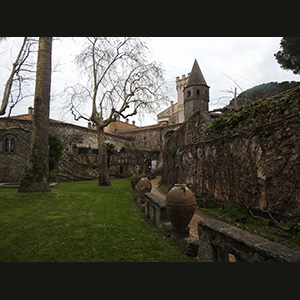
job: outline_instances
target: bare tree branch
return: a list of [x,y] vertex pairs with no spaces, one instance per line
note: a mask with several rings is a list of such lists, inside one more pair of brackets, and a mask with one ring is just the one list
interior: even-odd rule
[[[76,58],[78,65],[88,76],[88,80],[85,86],[79,85],[69,89],[69,101],[71,113],[76,120],[83,119],[94,122],[97,128],[98,142],[98,167],[100,171],[99,176],[99,185],[110,185],[107,166],[104,127],[110,123],[115,121],[119,115],[125,118],[135,115],[142,109],[152,111],[163,102],[167,98],[164,94],[163,90],[165,81],[162,68],[155,62],[148,63],[146,60],[146,52],[147,48],[142,39],[136,38],[111,38],[89,37],[83,50]],[[91,102],[91,113],[90,117],[84,116],[81,105],[88,100]]]
[[[86,45],[82,52],[76,58],[79,67],[87,74],[89,79],[86,88],[91,96],[92,100],[92,110],[90,118],[93,122],[106,125],[115,120],[117,115],[134,115],[139,111],[135,108],[146,108],[148,103],[150,111],[154,106],[154,98],[158,105],[167,97],[159,92],[162,87],[164,82],[162,69],[158,64],[146,62],[144,55],[147,48],[145,44],[138,38],[110,38],[88,37]],[[82,101],[82,97],[77,94],[73,101]],[[76,112],[76,120],[78,117],[79,109]],[[131,108],[130,112],[123,112]],[[74,104],[72,107],[74,113]]]
[[[36,72],[29,68],[33,65],[25,63],[28,59],[29,56],[32,51],[31,47],[38,42],[34,39],[29,38],[24,36],[23,42],[16,59],[13,65],[12,70],[6,82],[0,109],[0,115],[5,115],[6,111],[10,98],[10,103],[11,103],[8,117],[10,116],[12,109],[23,99],[30,95],[23,96],[22,89],[22,82],[30,79],[26,77],[20,73],[29,72],[35,73]],[[13,85],[16,85],[16,88],[13,88]],[[23,68],[24,65],[27,68]]]

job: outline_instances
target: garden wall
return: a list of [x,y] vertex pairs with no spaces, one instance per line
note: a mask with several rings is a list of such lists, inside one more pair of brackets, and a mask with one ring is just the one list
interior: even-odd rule
[[208,219],[200,220],[198,224],[199,244],[197,260],[201,262],[229,262],[229,253],[234,254],[236,262],[300,262],[300,254],[284,245],[271,241],[249,232],[240,229],[235,226],[213,219]]
[[170,188],[176,183],[187,183],[199,199],[210,199],[228,204],[233,201],[249,209],[258,209],[266,213],[270,213],[278,219],[300,218],[300,114],[300,86],[283,95],[271,98],[236,114],[226,117],[221,117],[211,122],[205,112],[197,112],[174,133],[165,144],[164,157],[163,180]]

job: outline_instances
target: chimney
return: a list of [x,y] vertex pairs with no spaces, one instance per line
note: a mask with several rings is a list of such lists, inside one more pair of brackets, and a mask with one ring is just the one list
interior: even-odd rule
[[125,122],[127,125],[129,123],[129,119],[127,118]]
[[33,115],[34,113],[34,108],[30,106],[28,109],[28,113],[29,115]]
[[88,128],[92,128],[92,126],[91,122],[88,122]]
[[174,103],[175,102],[171,101],[171,113],[174,114]]
[[135,121],[133,119],[132,124],[133,125],[135,126]]

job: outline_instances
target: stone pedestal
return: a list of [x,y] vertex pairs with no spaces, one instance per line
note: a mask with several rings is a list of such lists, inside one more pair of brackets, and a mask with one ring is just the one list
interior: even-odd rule
[[189,237],[189,231],[190,229],[188,225],[186,228],[182,228],[178,229],[173,227],[171,231],[171,239],[176,240],[176,241],[179,240],[183,240],[185,238]]
[[187,255],[191,257],[196,257],[198,253],[199,240],[198,237],[193,237],[189,235],[189,232],[190,228],[188,227],[178,230],[173,227],[171,231],[171,237],[170,237],[175,243],[179,245],[180,249]]

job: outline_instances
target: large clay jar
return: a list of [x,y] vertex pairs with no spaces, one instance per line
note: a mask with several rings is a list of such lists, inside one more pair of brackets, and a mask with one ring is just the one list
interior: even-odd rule
[[140,174],[134,174],[131,178],[131,184],[132,190],[134,190],[136,185],[138,182],[142,177],[142,175]]
[[194,214],[196,207],[196,198],[191,190],[187,188],[186,184],[175,184],[173,188],[170,190],[166,196],[166,210],[169,218],[174,228],[179,230],[187,228],[187,227],[191,220]]
[[138,197],[141,199],[142,203],[144,202],[145,194],[150,192],[152,188],[152,184],[150,180],[145,177],[144,177],[140,179],[136,185],[137,189]]

